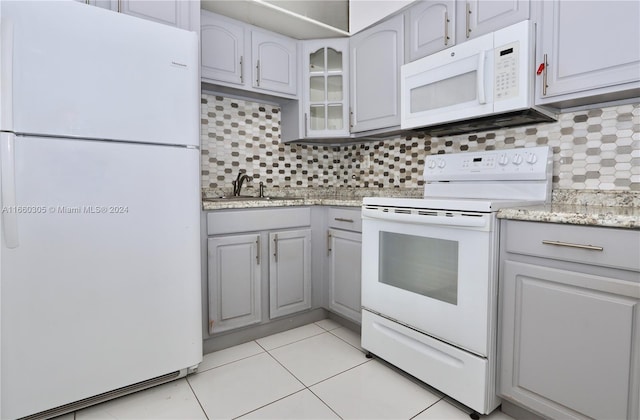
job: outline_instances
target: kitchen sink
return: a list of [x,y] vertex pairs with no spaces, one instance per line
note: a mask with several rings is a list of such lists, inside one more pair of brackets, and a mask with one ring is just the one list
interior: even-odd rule
[[271,197],[267,196],[265,197],[243,196],[223,196],[219,197],[204,198],[203,201],[208,202],[218,202],[241,201],[271,201],[294,200],[301,200],[301,197]]

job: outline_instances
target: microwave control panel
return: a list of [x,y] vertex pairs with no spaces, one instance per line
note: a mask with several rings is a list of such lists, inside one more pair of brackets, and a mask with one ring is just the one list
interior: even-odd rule
[[494,92],[494,101],[498,101],[513,98],[518,96],[519,80],[519,68],[520,42],[514,42],[499,47],[494,50],[494,73],[495,77]]

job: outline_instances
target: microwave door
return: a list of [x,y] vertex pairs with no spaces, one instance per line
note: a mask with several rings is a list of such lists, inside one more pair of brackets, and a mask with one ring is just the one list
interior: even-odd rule
[[414,128],[461,120],[491,114],[493,110],[493,87],[492,81],[494,68],[493,42],[491,37],[484,36],[409,64],[402,67],[401,87],[402,93],[402,128]]

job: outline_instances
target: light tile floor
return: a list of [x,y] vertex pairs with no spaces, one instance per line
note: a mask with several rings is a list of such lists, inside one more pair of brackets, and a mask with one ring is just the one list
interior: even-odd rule
[[[59,420],[111,419],[297,419],[469,419],[469,415],[454,403],[376,359],[367,359],[360,348],[360,336],[327,318],[321,321],[206,355],[197,374],[60,417]],[[485,418],[493,420],[511,420],[509,416],[497,411]]]

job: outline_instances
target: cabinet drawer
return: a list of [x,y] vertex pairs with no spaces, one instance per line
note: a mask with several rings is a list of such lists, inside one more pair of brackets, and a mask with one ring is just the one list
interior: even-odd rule
[[354,209],[334,208],[328,208],[328,224],[329,228],[334,228],[353,231],[361,232],[362,229],[361,208]]
[[308,226],[311,224],[311,215],[310,208],[306,207],[299,207],[295,208],[254,209],[227,211],[215,211],[207,213],[207,235],[227,234],[231,233],[250,232],[265,230],[283,229],[295,227]]
[[623,269],[636,271],[640,271],[640,231],[634,230],[544,223],[507,221],[506,226],[507,231],[506,240],[506,248],[507,252],[541,257]]

